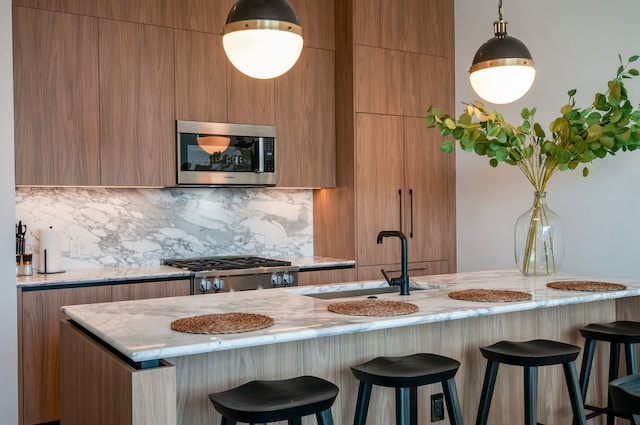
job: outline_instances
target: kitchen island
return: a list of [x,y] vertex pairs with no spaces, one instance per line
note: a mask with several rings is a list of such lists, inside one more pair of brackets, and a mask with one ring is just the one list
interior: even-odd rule
[[[360,282],[340,285],[294,288],[73,306],[62,308],[73,321],[61,323],[62,422],[66,424],[86,423],[92,411],[108,414],[110,404],[131,406],[132,413],[111,423],[199,424],[219,424],[219,417],[210,405],[206,394],[232,387],[253,379],[277,379],[307,374],[323,377],[339,385],[340,393],[333,410],[336,424],[351,423],[357,392],[357,382],[350,373],[350,366],[380,355],[403,355],[416,352],[431,352],[457,358],[462,364],[456,377],[465,421],[471,424],[475,419],[485,364],[477,348],[504,339],[521,340],[547,338],[583,346],[578,328],[592,322],[605,322],[621,319],[640,320],[640,282],[563,274],[552,277],[525,277],[514,270],[416,277],[411,283],[422,288],[404,297],[394,294],[377,294],[378,299],[411,302],[420,309],[412,314],[388,317],[349,316],[329,312],[327,306],[344,298],[322,299],[307,295],[320,292],[332,292],[387,285],[383,282]],[[215,335],[188,334],[172,331],[169,324],[174,320],[195,315],[227,312],[260,313],[275,319],[272,326],[252,332]],[[522,418],[522,378],[520,369],[504,367],[499,375],[489,423],[519,423]],[[561,370],[543,368],[540,376],[539,420],[549,425],[570,422],[571,414]],[[530,292],[533,298],[526,301],[501,303],[469,302],[448,298],[449,292],[468,288],[503,289]],[[594,280],[626,284],[628,289],[608,292],[566,291],[546,288],[547,282],[556,280]],[[393,424],[394,398],[393,390],[376,388],[372,396],[369,424]],[[587,401],[597,401],[605,398],[606,368],[601,360],[608,358],[603,347],[599,347]],[[420,423],[429,423],[429,394],[442,392],[438,385],[420,388]],[[111,398],[103,389],[108,384],[115,395]],[[124,376],[119,384],[111,378],[114,374]]]

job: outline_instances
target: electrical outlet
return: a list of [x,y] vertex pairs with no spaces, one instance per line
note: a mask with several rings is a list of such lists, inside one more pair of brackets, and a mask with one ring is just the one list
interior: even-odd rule
[[437,394],[431,394],[431,422],[435,422],[444,420],[444,397],[442,392]]

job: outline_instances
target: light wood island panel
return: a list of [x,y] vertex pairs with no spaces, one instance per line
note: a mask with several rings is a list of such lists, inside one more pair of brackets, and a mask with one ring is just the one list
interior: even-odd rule
[[[351,366],[381,355],[393,356],[422,352],[430,352],[449,356],[462,362],[456,380],[465,422],[474,424],[486,363],[478,348],[502,340],[524,340],[546,338],[582,346],[584,342],[577,329],[589,323],[613,321],[618,316],[617,307],[624,306],[627,318],[639,319],[638,309],[628,310],[627,305],[638,305],[638,297],[626,300],[607,300],[567,305],[394,328],[339,335],[169,358],[164,360],[175,367],[176,424],[202,425],[219,423],[220,419],[207,398],[209,393],[227,389],[254,379],[280,379],[306,374],[315,375],[332,381],[341,389],[332,411],[336,425],[352,423],[358,383],[349,371]],[[571,424],[571,410],[561,366],[552,366],[539,369],[538,417],[540,422],[550,425]],[[497,424],[521,423],[523,414],[523,380],[521,368],[502,365],[500,369],[488,423]],[[369,425],[384,425],[393,423],[395,405],[393,389],[376,387],[373,391],[369,414]],[[599,403],[606,398],[607,347],[598,346],[587,401]],[[429,394],[442,392],[438,384],[419,389],[419,425],[429,424]],[[154,383],[162,388],[172,389],[172,377],[167,377],[169,386],[164,386],[164,381]],[[130,383],[126,381],[111,388],[116,394],[120,385],[125,385],[122,395]],[[172,396],[163,392],[154,396],[168,401]],[[605,422],[600,418],[589,421],[594,425],[600,425]],[[83,337],[80,332],[69,332],[71,338]],[[315,420],[310,418],[303,421],[305,425],[315,424]],[[575,364],[578,369],[581,360],[580,356]],[[159,421],[167,425],[175,422]],[[96,345],[96,350],[106,350]]]

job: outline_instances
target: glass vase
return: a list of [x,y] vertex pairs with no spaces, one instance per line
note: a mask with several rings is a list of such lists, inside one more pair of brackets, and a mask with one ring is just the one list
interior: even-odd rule
[[564,238],[561,218],[546,205],[546,192],[534,192],[534,199],[533,206],[519,217],[516,222],[514,236],[515,259],[517,266],[522,273],[527,276],[540,275],[554,275],[560,270],[564,254]]

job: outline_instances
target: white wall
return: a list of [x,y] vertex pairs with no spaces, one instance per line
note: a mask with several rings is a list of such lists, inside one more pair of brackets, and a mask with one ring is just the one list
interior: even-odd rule
[[15,250],[14,165],[13,75],[12,54],[12,25],[11,0],[0,0],[0,165],[0,224],[0,293],[0,366],[0,425],[14,425],[18,423],[17,355],[17,313],[15,279]]
[[[520,123],[519,111],[524,107],[538,107],[537,121],[546,128],[567,100],[567,90],[577,88],[577,104],[586,106],[592,102],[596,91],[604,92],[608,80],[614,76],[619,63],[618,54],[625,58],[640,53],[637,31],[637,17],[640,13],[640,2],[636,0],[618,0],[611,2],[599,0],[504,0],[504,17],[509,23],[509,34],[523,41],[529,48],[536,63],[537,77],[528,95],[510,105],[495,107],[511,122]],[[583,178],[580,170],[555,174],[547,188],[548,205],[563,218],[566,237],[566,251],[563,271],[620,277],[640,278],[640,225],[635,220],[640,210],[640,152],[626,153],[595,161],[591,164],[589,177]],[[531,206],[533,189],[519,169],[506,165],[491,169],[486,158],[457,150],[457,165],[458,271],[465,271],[515,267],[513,256],[513,225],[518,216]],[[481,44],[493,36],[492,24],[497,18],[497,0],[456,0],[456,116],[462,111],[462,101],[472,101],[477,98],[468,82],[468,68],[475,53]],[[626,84],[632,104],[640,104],[640,81],[634,81]]]

